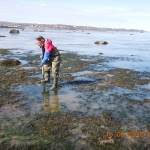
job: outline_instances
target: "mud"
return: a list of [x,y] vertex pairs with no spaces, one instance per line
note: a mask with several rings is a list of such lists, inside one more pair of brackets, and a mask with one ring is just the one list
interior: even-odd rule
[[[0,120],[1,124],[0,129],[0,149],[49,149],[50,146],[53,149],[100,149],[104,150],[108,149],[121,150],[131,149],[135,150],[148,149],[149,145],[150,130],[149,125],[150,122],[149,117],[150,98],[149,89],[150,77],[149,72],[140,72],[128,69],[111,68],[107,66],[107,63],[114,58],[99,56],[95,56],[79,55],[75,53],[64,52],[62,55],[62,60],[60,69],[59,88],[57,91],[51,91],[50,87],[52,84],[52,76],[49,84],[41,84],[40,81],[42,77],[41,73],[40,60],[39,55],[35,55],[31,52],[24,54],[15,55],[19,61],[23,60],[27,62],[18,66],[8,66],[0,68],[0,87],[1,85],[0,94],[1,98],[0,105]],[[9,53],[4,50],[5,56],[10,57]]]

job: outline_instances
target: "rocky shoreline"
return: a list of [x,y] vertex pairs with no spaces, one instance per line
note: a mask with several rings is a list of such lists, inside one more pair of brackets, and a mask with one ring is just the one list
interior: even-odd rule
[[114,31],[123,32],[140,32],[142,33],[147,31],[134,29],[117,28],[105,28],[99,27],[83,26],[68,25],[62,24],[45,24],[29,23],[23,23],[7,22],[0,22],[0,28],[9,28],[24,29],[22,30],[27,29],[31,29],[36,31],[38,30],[43,32],[45,30],[50,30],[54,29],[59,30],[81,30],[85,31],[83,30],[99,31],[103,32],[108,31],[112,31],[116,32]]

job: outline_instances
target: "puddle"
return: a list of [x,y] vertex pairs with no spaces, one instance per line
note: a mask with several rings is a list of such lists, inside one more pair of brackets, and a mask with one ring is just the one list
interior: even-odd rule
[[136,85],[136,87],[138,87],[142,89],[150,90],[150,83],[143,85]]
[[80,59],[83,61],[91,62],[91,59]]
[[22,67],[22,68],[27,70],[36,69],[36,67]]
[[90,71],[84,71],[80,72],[70,73],[71,75],[75,77],[75,76],[79,76],[87,74],[92,74],[94,72]]
[[32,75],[27,77],[34,78],[38,78],[42,79],[43,77],[43,75],[42,74],[38,74],[36,75]]
[[76,77],[73,79],[77,82],[85,82],[83,81],[87,82],[85,81],[89,82],[87,81],[91,82],[95,82],[101,79],[96,78],[92,78],[84,77]]
[[63,87],[58,90],[58,92],[49,90],[51,86],[50,84],[46,85],[42,85],[38,84],[36,85],[21,85],[13,88],[14,91],[20,92],[25,98],[27,95],[27,99],[26,99],[22,101],[20,99],[20,103],[23,104],[25,104],[25,110],[33,114],[36,113],[42,113],[44,109],[45,110],[55,112],[55,109],[57,109],[57,111],[62,111],[66,112],[69,111],[73,111],[78,110],[78,109],[80,106],[80,101],[82,101],[82,99],[78,98],[78,95],[82,94],[71,90],[70,86],[63,88]]
[[113,77],[115,75],[109,74],[106,75],[109,77]]
[[126,61],[114,61],[116,62],[111,62],[108,64],[112,67],[121,68],[133,70],[138,71],[142,71],[143,72],[145,71],[148,72],[146,71],[150,72],[149,63],[150,62],[140,62],[136,61],[138,62]]

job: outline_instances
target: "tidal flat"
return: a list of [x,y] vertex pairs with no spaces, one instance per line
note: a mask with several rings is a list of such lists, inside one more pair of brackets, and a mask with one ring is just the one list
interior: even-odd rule
[[62,59],[60,68],[59,85],[58,90],[52,91],[50,89],[53,79],[51,75],[50,83],[43,84],[39,81],[42,79],[40,61],[40,56],[29,51],[28,53],[15,53],[15,50],[4,49],[0,50],[0,60],[5,59],[6,60],[11,58],[21,61],[20,65],[13,66],[9,65],[0,65],[0,87],[1,85],[0,94],[1,98],[0,103],[0,149],[11,149],[9,150],[26,149],[39,150],[43,149],[78,150],[82,149],[89,150],[104,150],[108,149],[129,150],[144,150],[150,148],[149,142],[150,136],[150,121],[149,117],[150,101],[150,73],[145,71],[137,71],[130,69],[110,67],[108,63],[117,60],[123,61],[124,58],[110,57],[106,57],[102,55],[94,56],[84,55],[80,55],[74,52],[60,51]]

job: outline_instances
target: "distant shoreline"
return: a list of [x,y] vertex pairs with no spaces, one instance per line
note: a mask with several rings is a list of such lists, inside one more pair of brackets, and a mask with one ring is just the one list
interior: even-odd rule
[[61,24],[44,24],[28,23],[18,23],[10,22],[0,21],[0,28],[12,28],[23,29],[40,30],[40,31],[56,29],[59,30],[83,30],[87,31],[91,30],[96,31],[102,31],[100,32],[108,31],[129,32],[139,32],[143,33],[144,32],[148,32],[144,30],[133,29],[117,28],[102,28],[98,27],[82,26],[67,25]]

